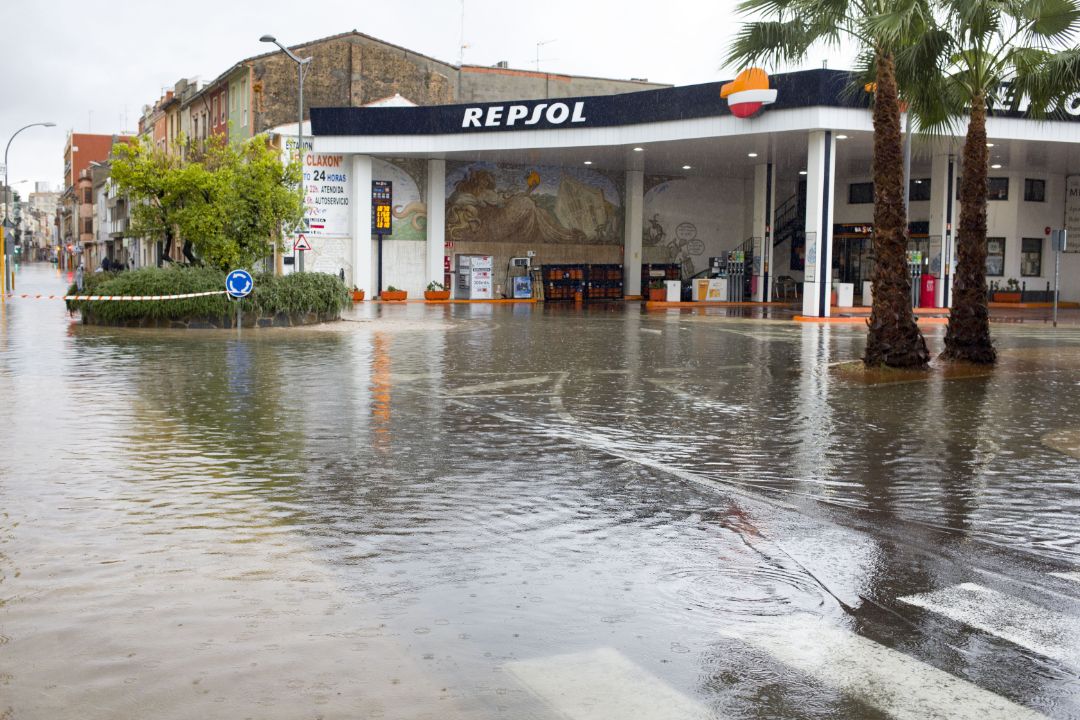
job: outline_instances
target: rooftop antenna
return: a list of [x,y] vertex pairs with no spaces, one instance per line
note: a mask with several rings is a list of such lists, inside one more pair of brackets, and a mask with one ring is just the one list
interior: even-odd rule
[[464,52],[467,46],[464,40],[465,14],[465,0],[461,0],[460,26],[459,43],[459,68],[463,65]]
[[539,71],[540,69],[540,50],[541,46],[549,44],[556,41],[556,39],[552,39],[545,41],[540,41],[536,43],[536,70]]

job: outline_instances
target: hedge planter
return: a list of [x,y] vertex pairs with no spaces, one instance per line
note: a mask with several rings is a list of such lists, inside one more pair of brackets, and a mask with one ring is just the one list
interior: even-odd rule
[[225,271],[206,267],[143,268],[116,273],[96,273],[85,275],[82,293],[73,286],[68,290],[68,295],[161,297],[154,300],[105,301],[101,300],[73,300],[66,303],[68,310],[81,312],[83,323],[119,327],[179,328],[233,328],[238,307],[242,312],[242,327],[285,327],[337,320],[342,310],[349,305],[350,292],[338,276],[324,273],[294,273],[283,277],[257,273],[253,293],[239,302],[228,299],[225,294]]
[[666,300],[666,288],[650,288],[648,292],[648,300],[654,302],[661,302]]
[[450,294],[450,290],[443,290],[441,291],[425,291],[424,294],[425,300],[432,301],[444,301],[449,300]]
[[351,298],[354,303],[362,302],[365,297],[365,291],[361,290],[354,290],[350,292]]
[[993,301],[1001,303],[1021,303],[1021,292],[995,292],[993,295]]
[[407,297],[407,291],[399,290],[389,291],[391,290],[383,290],[380,296],[381,300],[386,301],[404,301]]

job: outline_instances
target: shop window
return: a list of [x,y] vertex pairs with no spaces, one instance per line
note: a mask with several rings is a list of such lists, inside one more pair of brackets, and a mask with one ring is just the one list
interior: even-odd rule
[[851,183],[849,186],[849,204],[868,204],[874,202],[874,189],[872,181],[863,183]]
[[1000,277],[1004,275],[1005,242],[1005,238],[1001,237],[989,237],[987,241],[986,274],[988,276]]
[[931,180],[928,178],[919,178],[910,180],[909,189],[910,202],[929,201],[931,197]]
[[1024,180],[1024,200],[1028,202],[1046,202],[1045,189],[1045,180],[1041,179],[1033,179],[1029,178]]
[[1009,190],[1009,177],[989,177],[988,200],[1008,200]]
[[1037,277],[1041,275],[1041,266],[1043,238],[1022,238],[1021,267],[1021,275],[1028,277]]

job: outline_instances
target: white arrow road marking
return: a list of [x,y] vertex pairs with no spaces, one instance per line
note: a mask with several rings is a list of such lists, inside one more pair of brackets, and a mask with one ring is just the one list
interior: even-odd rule
[[933,592],[898,598],[901,602],[920,607],[983,631],[1022,647],[1075,668],[1080,668],[1080,617],[1071,616],[1049,610],[1029,602],[984,587],[974,583],[965,583]]
[[500,390],[508,388],[542,384],[548,382],[550,378],[546,375],[538,376],[459,387],[451,390],[448,395],[452,397],[458,397]]
[[705,706],[681,693],[632,662],[613,648],[602,648],[591,651],[507,663],[506,669],[533,693],[569,720],[692,720],[716,718]]
[[925,720],[929,718],[944,720],[1044,720],[1044,716],[1014,703],[1003,697],[856,634],[834,627],[824,620],[806,614],[770,621],[768,626],[745,635],[731,633],[731,637],[743,640],[763,649],[782,663],[806,674],[900,720]]

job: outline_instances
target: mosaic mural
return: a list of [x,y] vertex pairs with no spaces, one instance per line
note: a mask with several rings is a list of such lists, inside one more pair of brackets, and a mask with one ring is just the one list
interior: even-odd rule
[[372,178],[379,180],[390,180],[393,184],[393,233],[383,237],[388,240],[426,240],[427,209],[425,200],[426,192],[425,182],[426,164],[423,160],[408,159],[383,160],[375,157],[372,161]]
[[573,244],[621,244],[623,222],[622,193],[616,179],[598,171],[544,166],[523,166],[478,162],[447,165],[447,239],[455,241]]

